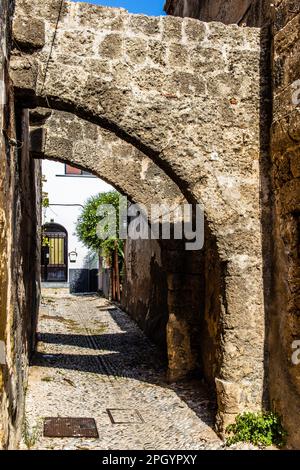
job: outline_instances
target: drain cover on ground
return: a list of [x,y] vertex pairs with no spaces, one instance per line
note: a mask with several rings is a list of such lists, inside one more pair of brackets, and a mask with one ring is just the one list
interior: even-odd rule
[[93,418],[45,418],[44,423],[44,437],[84,437],[97,438],[99,437],[95,421]]
[[126,409],[107,409],[107,412],[109,416],[112,423],[115,424],[127,424],[144,423],[144,421],[141,415],[138,410]]

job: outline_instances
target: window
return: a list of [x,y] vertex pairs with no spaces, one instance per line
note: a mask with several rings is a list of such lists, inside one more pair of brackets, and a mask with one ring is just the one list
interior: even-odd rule
[[92,177],[95,175],[93,175],[87,171],[79,169],[79,168],[72,167],[71,165],[67,164],[65,164],[65,175],[82,176],[88,176]]
[[65,254],[64,253],[64,237],[56,236],[58,237],[52,238],[54,237],[49,237],[49,265],[64,265]]

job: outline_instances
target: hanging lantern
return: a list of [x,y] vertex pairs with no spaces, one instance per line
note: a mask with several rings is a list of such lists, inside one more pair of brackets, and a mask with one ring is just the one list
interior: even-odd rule
[[76,251],[75,249],[75,251],[71,251],[69,254],[69,259],[70,263],[75,263],[77,261],[77,257],[78,255]]

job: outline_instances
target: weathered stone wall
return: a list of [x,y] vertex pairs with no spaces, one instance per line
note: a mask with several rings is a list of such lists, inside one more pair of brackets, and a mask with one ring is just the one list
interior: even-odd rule
[[[44,108],[40,108],[31,111],[31,154],[36,158],[59,160],[90,171],[113,186],[135,203],[142,204],[150,211],[150,204],[158,204],[166,206],[164,212],[186,201],[176,184],[148,157],[133,146],[119,138],[113,133],[87,121],[83,120],[72,114],[59,111],[54,111]],[[126,273],[122,298],[122,306],[136,321],[149,337],[150,337],[166,351],[166,325],[168,318],[167,291],[167,275],[162,265],[161,256],[161,250],[158,240],[127,240],[125,253]]]
[[269,19],[271,0],[167,0],[165,4],[165,10],[170,15],[195,18],[208,22],[215,21],[220,21],[226,24],[231,24],[235,23],[240,25],[245,24],[248,26],[264,26]]
[[198,378],[203,377],[203,373],[202,356],[204,356],[201,346],[201,336],[204,332],[203,327],[204,303],[205,303],[204,292],[205,273],[204,272],[204,254],[203,250],[197,251],[185,251],[183,242],[175,240],[171,242],[166,241],[162,245],[162,253],[163,265],[167,272],[168,294],[168,305],[169,319],[167,327],[167,336],[169,371],[169,381],[181,379],[192,374],[196,374]]
[[168,320],[168,312],[167,295],[168,291],[167,282],[167,276],[162,263],[161,251],[161,247],[158,240],[137,240],[127,239],[125,247],[125,265],[123,289],[121,302],[124,309],[135,319],[138,324],[147,335],[166,352],[166,327]]
[[[168,354],[169,366],[169,380],[175,380],[189,376],[205,379],[215,393],[215,378],[219,372],[221,366],[220,347],[221,337],[220,322],[221,314],[216,305],[220,308],[222,294],[221,289],[217,290],[221,277],[216,268],[218,261],[217,249],[212,240],[206,239],[205,249],[200,251],[186,252],[180,242],[161,240],[135,240],[127,239],[125,253],[125,266],[124,289],[122,295],[122,305],[137,322],[146,334]],[[206,314],[215,318],[216,328],[208,330]],[[172,324],[170,328],[170,316]]]
[[201,322],[201,337],[200,346],[204,377],[209,384],[213,387],[215,378],[220,376],[222,348],[221,344],[222,340],[222,329],[221,325],[222,309],[226,300],[226,292],[223,284],[224,276],[219,258],[215,240],[206,229],[205,239],[205,243],[203,263],[199,267],[199,272],[204,273],[204,278],[202,282],[203,297],[202,306],[200,302]]
[[[261,113],[263,103],[261,62],[265,52],[260,30],[253,28],[242,28],[215,23],[207,24],[195,20],[168,17],[148,18],[141,15],[130,15],[123,10],[111,9],[78,3],[64,2],[54,45],[53,40],[60,2],[56,1],[47,2],[18,0],[14,26],[15,41],[18,45],[11,67],[18,98],[25,105],[42,105],[69,111],[109,129],[141,150],[158,164],[178,185],[188,200],[202,203],[205,209],[208,225],[215,238],[224,273],[225,301],[222,307],[222,362],[218,379],[222,380],[224,405],[234,389],[235,407],[257,409],[261,406],[264,383],[264,302],[261,228],[260,159],[265,158],[261,145]],[[220,405],[220,413],[225,421],[232,418],[234,413],[224,411]],[[171,317],[173,326],[178,323],[174,312]]]
[[[299,2],[295,0],[274,0],[274,117],[272,131],[275,260],[272,316],[268,325],[270,343],[264,344],[263,251],[260,221],[272,201],[264,189],[268,155],[262,141],[262,122],[266,124],[262,88],[265,77],[261,59],[265,59],[261,32],[256,29],[230,27],[168,17],[159,19],[130,15],[123,11],[65,2],[52,56],[48,62],[60,1],[47,2],[19,0],[15,26],[15,39],[18,45],[12,66],[16,90],[23,104],[51,106],[75,113],[109,129],[141,150],[167,172],[187,198],[204,204],[210,231],[205,256],[196,266],[205,266],[205,280],[182,283],[182,270],[173,265],[167,273],[169,324],[167,330],[170,339],[183,332],[182,360],[188,369],[193,358],[190,336],[191,324],[184,315],[188,305],[179,299],[182,292],[197,284],[200,292],[205,292],[203,353],[205,375],[216,379],[219,402],[219,415],[225,424],[241,409],[260,408],[266,376],[265,352],[270,348],[270,394],[272,403],[283,416],[291,447],[299,447],[299,367],[291,363],[292,341],[300,339],[299,320],[299,108],[297,86],[299,66]],[[0,114],[5,133],[1,137],[1,174],[0,211],[1,305],[0,340],[6,342],[7,362],[1,369],[2,395],[2,442],[15,442],[15,428],[21,417],[22,387],[26,373],[26,338],[31,336],[23,325],[31,308],[27,302],[37,297],[33,264],[28,259],[35,251],[29,241],[33,228],[34,168],[27,158],[26,141],[27,115],[17,113],[17,129],[14,123],[14,111],[11,98]],[[168,12],[175,15],[257,26],[268,24],[270,1],[198,1],[167,1]],[[1,37],[5,36],[3,25],[7,23],[8,0],[1,2]],[[1,73],[5,73],[6,91],[10,93],[6,59],[1,56]],[[19,137],[24,140],[22,151],[17,153],[15,145]],[[179,354],[174,350],[168,360],[176,362]],[[85,168],[96,171],[91,162]],[[21,231],[26,229],[28,236],[23,238]],[[264,264],[270,272],[270,262]]]
[[[10,171],[7,162],[7,154],[10,159],[11,149],[2,131],[0,139],[1,163],[1,171],[0,176],[1,180],[0,193],[0,294],[1,309],[0,316],[0,353],[1,357],[0,376],[0,392],[1,404],[0,427],[0,444],[2,448],[6,444],[8,436],[8,429],[9,416],[7,415],[5,395],[4,394],[5,378],[6,335],[7,315],[8,311],[9,293],[9,259],[8,261],[10,243],[8,235],[10,228],[9,211],[7,198],[10,189],[8,185]],[[0,120],[1,130],[9,125],[9,119],[7,119],[6,112],[12,106],[11,103],[4,105],[7,101],[9,92],[8,65],[7,59],[9,52],[8,38],[6,36],[6,29],[9,24],[8,16],[9,14],[9,1],[3,1],[0,7],[0,38],[1,42],[0,57]]]
[[38,275],[39,263],[38,252],[40,241],[36,228],[39,223],[39,201],[36,197],[40,190],[39,165],[30,160],[28,149],[28,114],[20,111],[15,112],[13,90],[9,78],[8,65],[10,50],[10,21],[14,2],[3,0],[0,7],[1,42],[0,55],[0,79],[4,82],[0,95],[0,123],[1,127],[0,148],[1,155],[0,168],[0,360],[0,447],[16,448],[21,433],[23,414],[23,405],[27,374],[28,357],[34,340],[34,331],[39,293]]
[[[257,2],[253,1],[233,1],[205,0],[201,1],[183,0],[171,0],[165,4],[170,14],[192,16],[206,21],[219,20],[226,23],[239,22],[239,17],[243,14],[242,22],[250,26],[272,25],[273,38],[273,122],[271,131],[272,143],[271,151],[272,167],[271,171],[274,199],[270,195],[268,199],[270,207],[274,207],[274,221],[273,236],[274,250],[271,263],[267,261],[268,269],[273,275],[267,301],[270,305],[270,313],[267,319],[268,338],[267,347],[270,364],[266,374],[266,379],[269,385],[270,404],[282,415],[285,426],[289,434],[288,440],[290,447],[299,448],[300,444],[300,390],[299,386],[300,366],[292,363],[292,355],[297,349],[292,347],[294,341],[300,340],[300,324],[299,320],[300,304],[300,257],[299,253],[300,237],[299,224],[300,202],[300,121],[299,117],[300,91],[300,8],[299,0],[281,0]],[[235,12],[230,6],[236,7]]]
[[273,294],[274,302],[270,327],[270,389],[273,406],[282,414],[285,426],[289,433],[289,444],[295,448],[300,448],[300,364],[292,362],[292,355],[296,348],[293,342],[300,339],[300,149],[300,5],[298,0],[276,0],[273,14],[274,54],[273,69],[274,109],[272,131],[272,151],[275,223],[274,230],[275,251],[274,288]]
[[[137,322],[147,335],[171,356],[175,356],[172,376],[181,376],[192,371],[197,371],[198,378],[204,373],[205,378],[212,386],[220,366],[220,356],[218,348],[221,340],[220,322],[221,314],[215,305],[220,302],[221,293],[219,289],[221,274],[214,269],[217,264],[217,247],[210,244],[209,233],[206,233],[205,250],[189,254],[179,250],[181,261],[172,263],[174,257],[168,249],[168,242],[163,242],[163,248],[171,256],[169,261],[162,263],[161,242],[142,240],[127,240],[125,252],[125,272],[122,297],[122,306]],[[148,157],[110,132],[68,113],[39,108],[31,111],[31,152],[34,157],[58,160],[92,171],[99,177],[107,181],[129,197],[131,201],[142,204],[149,208],[150,203],[163,204],[167,207],[176,207],[184,198],[176,184]],[[168,298],[167,271],[174,271],[178,279],[179,295],[175,305],[182,310],[187,331],[185,341],[190,343],[184,349],[180,343],[181,334],[173,334],[167,345],[166,330],[169,309]],[[183,348],[184,366],[179,366],[176,351]],[[216,324],[212,327],[207,323],[208,319]],[[204,316],[204,304],[207,308],[206,320]],[[206,265],[202,262],[207,252]],[[204,285],[209,289],[206,295]],[[205,283],[205,271],[208,277]],[[175,309],[172,302],[171,310]]]

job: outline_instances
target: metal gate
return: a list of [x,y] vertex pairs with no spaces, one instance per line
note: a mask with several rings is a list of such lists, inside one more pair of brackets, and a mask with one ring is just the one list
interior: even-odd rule
[[68,258],[68,242],[67,231],[60,225],[52,223],[51,224],[47,224],[43,227],[42,236],[42,250],[41,273],[43,282],[67,282]]

